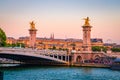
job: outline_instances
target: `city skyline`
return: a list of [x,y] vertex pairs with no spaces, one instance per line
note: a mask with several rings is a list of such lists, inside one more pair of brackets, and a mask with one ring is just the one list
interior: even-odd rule
[[29,36],[28,28],[29,29],[30,28],[29,21],[30,23],[33,19],[35,21],[36,25],[37,33],[37,37],[45,37],[49,38],[51,33],[54,33],[56,39],[57,38],[72,38],[83,39],[82,36],[83,36],[82,31],[82,27],[84,24],[84,20],[82,20],[83,18],[90,17],[90,25],[93,26],[92,29],[91,34],[92,38],[101,38],[105,41],[103,42],[111,42],[120,44],[120,39],[119,35],[120,23],[119,24],[120,18],[120,10],[119,12],[120,4],[119,6],[120,2],[119,0],[75,0],[29,0],[19,0],[21,1],[13,0],[1,0],[0,3],[0,12],[1,10],[0,17],[0,27],[5,31],[7,36],[17,38],[23,36]]

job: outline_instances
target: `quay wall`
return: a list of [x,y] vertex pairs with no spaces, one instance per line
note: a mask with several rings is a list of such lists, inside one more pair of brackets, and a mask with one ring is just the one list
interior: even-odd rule
[[80,64],[75,64],[77,63],[73,64],[70,66],[81,67],[90,67],[103,68],[110,68],[110,65],[100,64],[94,64],[90,63]]

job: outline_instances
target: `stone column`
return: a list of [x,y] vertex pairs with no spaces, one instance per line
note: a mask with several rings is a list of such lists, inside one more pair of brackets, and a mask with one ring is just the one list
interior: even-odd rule
[[68,63],[69,61],[69,55],[67,55],[68,57]]
[[89,21],[89,17],[88,17],[86,18],[85,19],[85,24],[82,26],[83,30],[83,45],[82,48],[83,46],[83,51],[91,51],[91,27],[93,26],[90,26]]
[[30,37],[29,38],[29,47],[31,48],[35,48],[36,46],[35,47],[36,43],[36,35],[37,29],[35,29],[35,25],[33,21],[31,22],[30,23],[31,28],[29,30]]
[[61,60],[63,60],[63,55],[61,55]]

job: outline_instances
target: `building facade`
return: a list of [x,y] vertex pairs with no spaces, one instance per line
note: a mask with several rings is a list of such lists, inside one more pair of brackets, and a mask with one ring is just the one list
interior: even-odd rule
[[[52,49],[54,47],[57,49],[63,50],[61,49],[67,49],[71,51],[73,48],[78,51],[83,51],[83,47],[82,49],[83,45],[83,40],[81,39],[57,39],[45,38],[41,38],[37,37],[36,40],[35,45],[36,43],[36,48],[39,49]],[[30,37],[19,37],[19,39],[15,39],[11,37],[11,38],[8,37],[6,42],[9,44],[20,43],[25,44],[25,47],[28,48],[30,43],[29,38]],[[103,46],[103,42],[102,39],[94,38],[95,39],[91,39],[91,46]],[[93,40],[96,39],[95,41]]]
[[103,42],[102,39],[97,38],[91,39],[91,27],[89,23],[89,19],[88,16],[85,20],[85,24],[82,26],[83,30],[83,40],[81,39],[71,39],[73,38],[65,39],[56,39],[54,38],[54,34],[51,35],[50,38],[43,38],[37,37],[36,39],[36,35],[37,29],[35,28],[35,24],[32,20],[32,22],[30,22],[30,27],[29,32],[30,36],[28,37],[19,37],[19,39],[10,38],[8,37],[6,42],[9,44],[17,43],[21,43],[26,45],[25,46],[27,49],[28,47],[40,49],[53,49],[66,50],[70,51],[74,49],[74,50],[79,51],[91,51],[91,46],[103,46]]

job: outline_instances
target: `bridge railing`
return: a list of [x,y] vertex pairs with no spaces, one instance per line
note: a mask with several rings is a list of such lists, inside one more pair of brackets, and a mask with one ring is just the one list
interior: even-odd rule
[[34,50],[36,49],[32,50],[34,49],[24,48],[16,48],[18,49],[14,48],[0,48],[0,51],[10,51],[15,52],[13,51],[26,52],[34,53],[47,54],[67,54],[67,52],[66,51],[52,50]]

